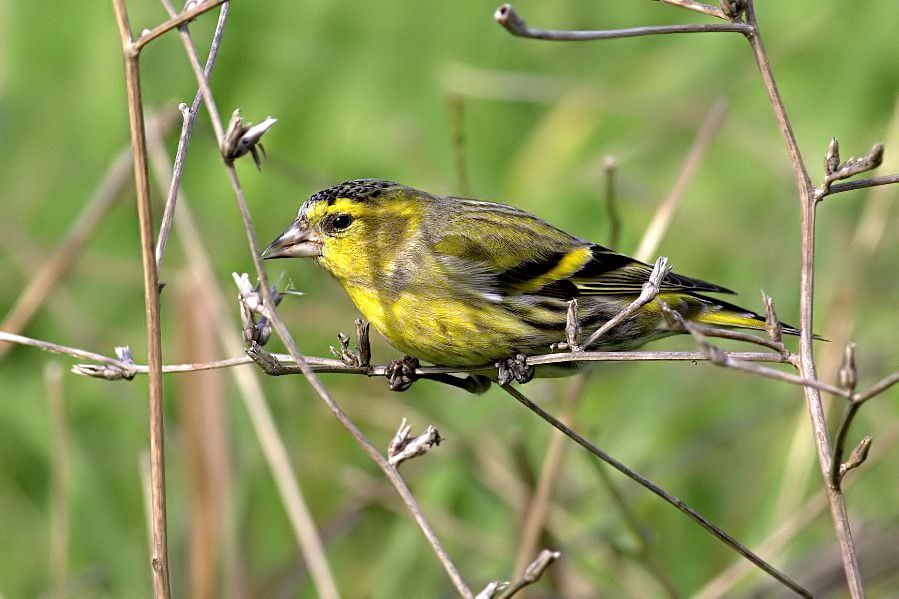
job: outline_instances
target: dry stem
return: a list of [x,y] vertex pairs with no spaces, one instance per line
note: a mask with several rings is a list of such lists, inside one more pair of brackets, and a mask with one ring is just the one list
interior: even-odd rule
[[150,477],[152,548],[152,564],[155,598],[168,599],[171,595],[168,559],[165,484],[164,438],[161,335],[159,301],[159,284],[154,253],[154,237],[150,199],[150,192],[140,79],[139,50],[135,46],[124,0],[113,0],[124,59],[139,219],[145,300],[148,353],[148,382],[150,397]]

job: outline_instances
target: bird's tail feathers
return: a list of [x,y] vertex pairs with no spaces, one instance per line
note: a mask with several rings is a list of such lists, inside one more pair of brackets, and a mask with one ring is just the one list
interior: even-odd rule
[[[754,312],[727,302],[698,295],[694,295],[690,298],[698,301],[700,309],[692,314],[689,319],[700,324],[717,327],[744,328],[763,331],[766,327],[766,318]],[[782,333],[793,335],[800,335],[800,330],[794,326],[781,322]]]

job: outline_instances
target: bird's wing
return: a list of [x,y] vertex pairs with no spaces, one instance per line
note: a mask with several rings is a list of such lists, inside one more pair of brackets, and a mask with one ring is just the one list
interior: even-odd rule
[[[461,284],[473,285],[485,294],[511,295],[536,294],[567,300],[582,295],[638,295],[652,272],[652,267],[627,256],[573,236],[547,223],[536,216],[505,205],[455,198],[440,198],[441,202],[435,205],[442,211],[431,214],[436,219],[451,223],[450,232],[438,235],[430,248],[447,267],[447,271]],[[695,292],[734,293],[722,287],[680,275],[668,274],[661,284],[661,292]]]
[[[639,294],[652,273],[652,266],[646,264],[598,245],[590,246],[592,257],[581,269],[571,275],[570,280],[578,289],[579,294],[586,295]],[[669,273],[661,283],[660,292],[692,292],[734,293],[731,290],[696,279],[672,273]]]

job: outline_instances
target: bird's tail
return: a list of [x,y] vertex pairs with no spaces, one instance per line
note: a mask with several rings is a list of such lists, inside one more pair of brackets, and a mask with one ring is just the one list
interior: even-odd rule
[[[730,303],[696,294],[691,294],[686,301],[690,309],[685,317],[690,321],[709,326],[762,330],[766,329],[766,318],[752,311]],[[800,335],[800,330],[794,326],[781,322],[782,333],[793,335]],[[683,302],[685,298],[680,297],[679,302]]]

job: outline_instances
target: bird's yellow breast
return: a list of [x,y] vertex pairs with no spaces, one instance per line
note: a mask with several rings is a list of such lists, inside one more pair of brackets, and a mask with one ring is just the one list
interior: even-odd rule
[[417,293],[401,292],[389,300],[372,289],[360,287],[348,287],[347,292],[363,315],[394,347],[407,354],[431,363],[446,366],[479,366],[496,359],[497,348],[502,346],[501,339],[505,339],[520,328],[520,323],[512,317],[458,298],[450,297],[426,297]]

